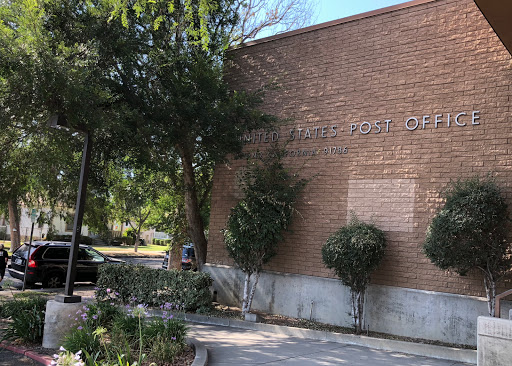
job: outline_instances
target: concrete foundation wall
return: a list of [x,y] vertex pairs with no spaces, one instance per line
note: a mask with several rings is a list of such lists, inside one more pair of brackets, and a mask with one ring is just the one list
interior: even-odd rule
[[486,317],[482,316],[478,318],[478,366],[508,366],[512,365],[512,320]]
[[[477,345],[477,316],[488,315],[486,298],[386,286],[372,285],[368,288],[365,310],[365,323],[369,326],[370,330],[398,335],[435,340],[451,343]],[[326,323],[350,327],[352,324],[350,294],[349,289],[338,280],[310,276],[268,272],[262,272],[255,295],[252,309],[288,316],[309,319]],[[217,298],[220,303],[238,306],[241,302],[244,277],[242,272],[229,266],[206,264],[205,269],[214,279],[213,290],[217,292]],[[510,302],[502,302],[502,316],[506,317],[510,310]]]

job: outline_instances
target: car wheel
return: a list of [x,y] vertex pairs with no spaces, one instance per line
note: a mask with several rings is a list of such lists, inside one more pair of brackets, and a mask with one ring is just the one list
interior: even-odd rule
[[43,287],[48,288],[54,288],[61,287],[62,285],[62,278],[60,274],[56,273],[51,273],[53,274],[48,275],[43,282]]

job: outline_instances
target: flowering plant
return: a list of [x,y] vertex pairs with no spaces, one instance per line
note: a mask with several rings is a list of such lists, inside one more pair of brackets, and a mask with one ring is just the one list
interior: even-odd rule
[[59,350],[62,351],[58,354],[54,354],[54,360],[50,361],[52,366],[85,366],[85,363],[81,359],[81,355],[82,351],[80,349],[78,352],[74,353],[67,350],[61,346]]

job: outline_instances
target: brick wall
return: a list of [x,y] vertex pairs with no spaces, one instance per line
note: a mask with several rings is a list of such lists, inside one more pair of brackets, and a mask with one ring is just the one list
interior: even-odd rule
[[[313,177],[297,206],[299,212],[277,255],[268,266],[269,270],[332,278],[334,273],[324,268],[321,258],[321,246],[329,235],[347,222],[353,210],[363,219],[372,219],[386,232],[389,247],[383,264],[372,277],[372,283],[469,295],[484,295],[482,281],[477,274],[461,277],[438,270],[421,252],[427,226],[442,203],[439,193],[449,180],[493,173],[512,207],[512,166],[511,149],[512,135],[511,98],[512,64],[510,56],[472,0],[438,0],[415,5],[265,42],[257,42],[230,52],[232,66],[226,77],[234,89],[254,90],[275,81],[281,88],[267,92],[264,110],[288,119],[279,129],[279,141],[286,142],[293,128],[295,139],[286,146],[290,152],[285,163],[305,177]],[[236,183],[236,173],[243,164],[239,160],[216,168],[212,199],[208,262],[218,264],[232,264],[223,247],[222,230],[230,210],[240,197]],[[264,137],[256,135],[248,150],[267,147]],[[512,283],[502,283],[500,290],[511,287]]]

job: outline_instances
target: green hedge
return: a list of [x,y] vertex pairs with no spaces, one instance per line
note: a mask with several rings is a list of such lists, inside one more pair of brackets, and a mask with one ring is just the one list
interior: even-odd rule
[[153,244],[156,245],[163,246],[167,246],[171,244],[172,239],[159,239],[153,238]]
[[135,241],[135,239],[131,237],[128,237],[124,236],[122,237],[114,237],[111,242],[117,243],[121,243],[125,245],[134,245]]
[[200,272],[154,269],[142,265],[124,264],[106,264],[99,267],[96,295],[98,300],[111,300],[125,304],[131,303],[146,304],[150,306],[159,306],[166,303],[179,304],[186,311],[205,311],[211,306],[211,293],[209,288],[213,282],[209,274]]

